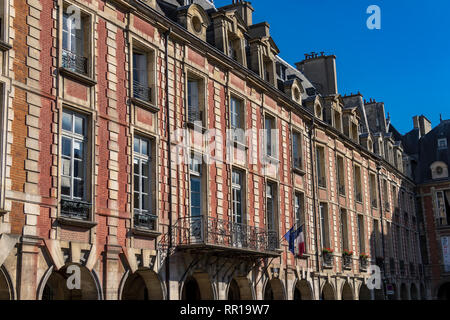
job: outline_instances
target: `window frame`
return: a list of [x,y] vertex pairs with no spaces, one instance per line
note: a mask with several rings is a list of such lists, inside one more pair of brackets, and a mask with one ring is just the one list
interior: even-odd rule
[[[320,226],[321,232],[320,234],[321,238],[321,242],[322,248],[327,248],[331,247],[330,231],[329,222],[329,208],[328,203],[324,202],[320,202],[319,205],[319,210]],[[325,212],[324,213],[323,208],[327,208]]]
[[[158,208],[156,196],[157,185],[156,142],[155,138],[139,131],[135,130],[132,136],[133,141],[132,156],[132,203],[133,223],[133,227],[143,228],[147,229],[145,226],[140,225],[135,221],[135,217],[137,214],[149,217],[154,220],[154,228],[147,228],[151,231],[157,231],[159,227],[158,219]],[[143,170],[141,161],[147,161],[148,171],[148,192],[146,196],[148,197],[148,209],[143,209],[143,203],[142,194],[146,194],[140,190],[142,190],[142,176],[141,174]],[[140,142],[145,141],[147,142],[147,155],[142,155],[141,142],[139,145],[139,151],[135,151],[135,142],[138,138]],[[135,196],[136,192],[135,188],[136,176],[139,176],[139,208],[136,208],[135,203]],[[139,169],[140,171],[138,175],[135,172],[135,161],[139,160]]]
[[[291,143],[292,149],[292,166],[293,170],[297,172],[301,172],[304,170],[303,155],[303,135],[301,131],[294,129],[292,129],[292,145]],[[300,165],[296,165],[296,159],[299,164]],[[297,152],[297,160],[295,156],[295,155]],[[295,142],[297,142],[297,146],[296,144]]]
[[[246,172],[241,169],[236,167],[232,167],[231,174],[231,219],[233,223],[242,224],[246,224],[246,182]],[[235,204],[239,203],[235,199],[235,192],[239,193],[240,199],[240,221],[239,221],[237,213],[235,210],[236,208]],[[239,184],[235,183],[234,178],[235,173],[239,175]]]
[[[267,179],[265,190],[265,202],[266,222],[267,230],[270,231],[276,232],[277,236],[279,234],[278,230],[279,226],[278,219],[278,183]],[[268,200],[269,198],[272,205],[271,208],[271,218],[269,215],[269,211]],[[269,186],[271,191],[269,196]]]
[[[202,128],[206,128],[208,124],[207,101],[207,95],[206,80],[205,76],[200,72],[189,67],[186,67],[185,74],[185,78],[186,96],[185,100],[186,106],[185,110],[186,114],[186,122],[188,126],[197,125],[199,121]],[[200,116],[200,120],[196,119],[192,120],[190,117],[189,88],[190,90],[189,83],[191,81],[197,82],[197,88],[198,92],[197,103],[198,104],[197,109]]]
[[[360,165],[356,164],[353,165],[354,173],[354,191],[355,201],[362,204],[364,199],[363,195],[362,180],[362,169]],[[359,179],[357,179],[357,171],[359,174]],[[357,196],[360,195],[359,197]],[[359,185],[358,183],[359,181]]]
[[[318,187],[322,189],[326,189],[328,184],[327,178],[326,163],[326,157],[325,146],[317,144],[315,149],[316,153],[316,161],[317,179]],[[320,161],[321,155],[323,156],[322,159],[324,161]],[[318,151],[322,149],[322,153]],[[322,173],[323,170],[323,175]]]
[[[245,130],[246,132],[246,99],[238,95],[233,92],[229,96],[229,115],[230,119],[229,123],[230,135],[230,139],[233,143],[237,143],[243,145],[247,145]],[[232,130],[242,130],[243,134],[241,137]],[[238,124],[234,123],[234,118],[240,122]],[[239,105],[239,111],[234,106]]]
[[[345,169],[345,156],[338,154],[336,154],[336,161],[337,189],[338,195],[341,196],[345,197],[346,195],[346,189],[345,176],[346,178]],[[340,161],[338,160],[342,160],[342,173],[341,170],[340,165]]]
[[[92,45],[94,43],[94,27],[95,13],[87,11],[79,5],[68,0],[64,0],[59,2],[61,9],[59,13],[59,24],[60,28],[59,35],[59,47],[60,67],[76,75],[80,75],[82,79],[93,79],[94,77],[93,67],[95,64],[94,46]],[[64,65],[63,62],[64,51],[75,56],[81,54],[78,52],[73,52],[64,48],[64,21],[65,9],[70,6],[74,6],[80,11],[81,19],[81,25],[83,26],[82,57],[86,59],[86,73],[75,70]]]

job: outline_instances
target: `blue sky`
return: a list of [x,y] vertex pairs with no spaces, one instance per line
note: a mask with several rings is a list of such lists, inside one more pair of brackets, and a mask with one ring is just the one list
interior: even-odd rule
[[[292,64],[302,60],[305,53],[323,51],[337,56],[337,69],[339,92],[342,94],[360,91],[367,100],[371,98],[384,102],[386,111],[390,113],[393,124],[402,134],[412,129],[412,117],[417,114],[423,114],[432,121],[433,127],[438,124],[440,113],[444,119],[450,119],[450,24],[450,1],[446,0],[338,0],[279,0],[275,1],[263,0],[250,1],[255,9],[253,23],[267,21],[271,27],[271,34],[280,50],[280,57]],[[366,26],[366,21],[369,16],[365,11],[369,5],[378,5],[381,9],[381,30],[369,30]],[[230,4],[232,0],[214,0],[216,6]]]

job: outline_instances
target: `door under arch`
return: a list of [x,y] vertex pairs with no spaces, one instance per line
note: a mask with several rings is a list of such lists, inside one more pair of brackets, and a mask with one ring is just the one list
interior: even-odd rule
[[161,283],[156,273],[150,270],[140,270],[128,276],[123,287],[122,294],[122,300],[163,300],[163,294],[162,290]]
[[322,290],[321,299],[324,300],[335,300],[335,296],[333,288],[331,284],[327,282],[324,286]]
[[214,295],[212,289],[212,285],[210,281],[209,277],[207,273],[197,273],[187,278],[184,283],[182,293],[182,300],[190,301],[207,300],[214,300]]
[[301,281],[297,281],[294,291],[294,300],[312,300],[312,295],[311,288],[309,284],[306,280],[299,280]]
[[264,300],[284,300],[283,286],[280,279],[272,279],[267,282],[264,292]]

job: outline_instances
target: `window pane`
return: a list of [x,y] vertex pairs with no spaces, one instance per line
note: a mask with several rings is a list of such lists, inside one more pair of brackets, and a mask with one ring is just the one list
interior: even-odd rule
[[83,187],[84,189],[84,184],[82,180],[75,179],[74,182],[74,197],[83,198],[84,196],[84,192]]
[[64,156],[71,157],[71,140],[65,137],[62,137],[62,155]]
[[148,211],[150,210],[150,206],[149,197],[148,195],[142,195],[142,199],[143,203],[142,205],[142,209]]
[[62,129],[68,131],[72,132],[72,115],[70,113],[64,112],[63,111],[62,124]]
[[149,177],[149,165],[148,161],[143,160],[141,161],[142,167],[142,176]]
[[140,201],[140,197],[139,193],[135,192],[134,195],[134,208],[136,209],[140,209],[140,204],[139,199]]
[[140,178],[139,180],[139,175],[134,175],[134,190],[135,192],[139,192],[140,190],[139,186]]
[[139,164],[139,160],[138,159],[134,159],[134,174],[140,174]]
[[84,174],[84,172],[83,161],[75,160],[74,161],[74,177],[81,178],[83,178]]
[[66,177],[62,177],[61,180],[61,193],[64,195],[70,196],[70,178]]
[[82,117],[78,116],[75,115],[75,133],[82,135],[84,135],[84,119]]
[[79,141],[74,141],[74,158],[79,159],[83,159],[83,143]]
[[142,192],[148,194],[149,192],[149,179],[144,177],[141,178],[142,184]]
[[148,155],[148,142],[149,141],[141,139],[141,154],[146,155]]
[[62,175],[66,175],[67,176],[71,175],[71,163],[70,159],[67,159],[63,158],[62,161]]
[[201,188],[200,179],[192,178],[191,178],[191,191],[193,192],[197,192],[199,193]]
[[140,151],[139,145],[140,139],[135,137],[134,140],[134,152],[135,152],[139,153]]

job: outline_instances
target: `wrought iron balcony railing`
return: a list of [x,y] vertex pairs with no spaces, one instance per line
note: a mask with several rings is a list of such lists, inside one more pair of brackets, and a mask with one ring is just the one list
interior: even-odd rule
[[345,185],[339,185],[338,187],[339,193],[340,195],[345,196]]
[[[180,218],[172,228],[172,237],[173,245],[178,247],[187,246],[209,246],[234,249],[242,249],[254,251],[261,253],[274,253],[279,247],[279,236],[277,232],[226,220],[223,220],[212,217],[198,216],[189,216],[191,217]],[[166,237],[162,237],[160,244],[161,249],[167,249]]]
[[318,186],[321,187],[325,188],[326,186],[326,177],[318,177]]
[[344,255],[342,256],[343,260],[343,268],[347,269],[351,269],[352,267],[352,265],[353,259],[351,255]]
[[62,67],[63,67],[71,71],[85,75],[89,74],[88,73],[88,59],[85,57],[79,54],[74,53],[63,49],[62,52]]
[[64,199],[61,199],[61,215],[69,218],[81,220],[89,220],[89,216],[91,207],[92,207],[91,203],[86,202],[84,201]]
[[362,194],[360,193],[356,193],[355,198],[356,201],[361,202],[362,202]]
[[150,87],[145,86],[138,81],[134,80],[133,83],[133,97],[147,102],[152,102],[152,91]]
[[157,221],[158,217],[154,215],[149,214],[140,212],[139,210],[135,210],[134,215],[134,226],[146,229],[153,231],[156,231],[157,225]]
[[197,109],[193,108],[189,108],[188,113],[188,122],[192,123],[199,122],[203,122],[203,112]]

